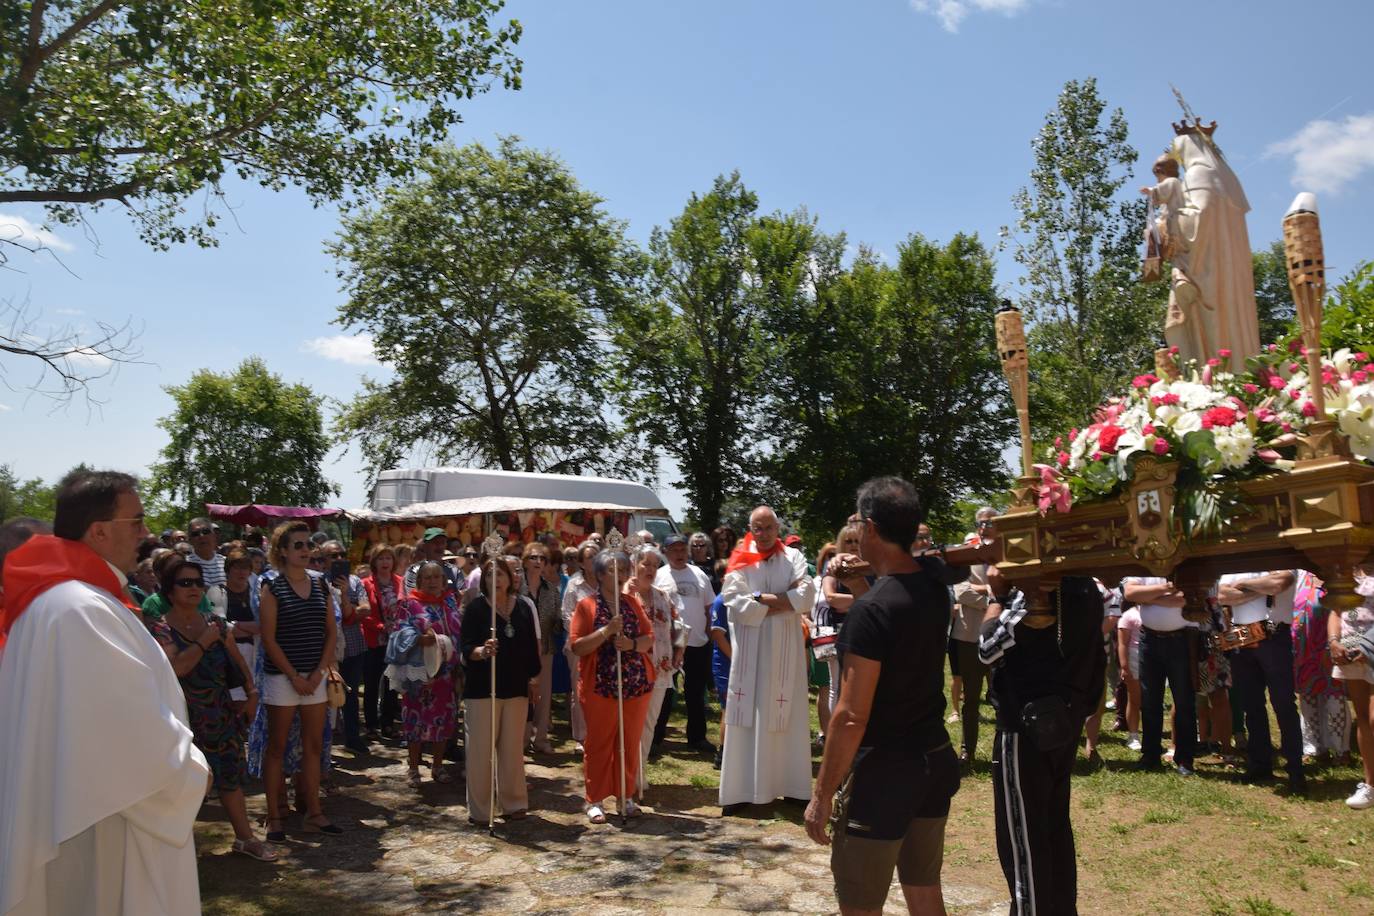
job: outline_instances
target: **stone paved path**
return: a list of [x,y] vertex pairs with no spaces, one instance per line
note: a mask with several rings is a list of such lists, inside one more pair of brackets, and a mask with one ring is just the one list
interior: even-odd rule
[[[461,783],[408,786],[399,750],[377,747],[374,754],[355,760],[337,749],[335,779],[343,792],[328,801],[326,810],[349,832],[338,839],[291,833],[286,861],[274,868],[314,878],[350,903],[349,912],[455,912],[570,914],[684,913],[701,914],[736,912],[835,913],[827,850],[810,843],[800,826],[801,810],[791,805],[752,809],[746,817],[719,818],[714,788],[684,784],[650,787],[645,815],[622,828],[614,817],[607,825],[589,825],[580,807],[580,767],[569,753],[542,757],[528,767],[532,810],[527,820],[497,824],[497,837],[468,824]],[[951,914],[1005,913],[1005,893],[997,873],[986,887],[961,884],[947,876],[945,891]],[[244,891],[244,858],[219,855],[226,833],[201,834],[201,871],[233,867],[235,892]],[[886,912],[906,912],[894,884]],[[249,810],[261,810],[261,798],[254,798]]]

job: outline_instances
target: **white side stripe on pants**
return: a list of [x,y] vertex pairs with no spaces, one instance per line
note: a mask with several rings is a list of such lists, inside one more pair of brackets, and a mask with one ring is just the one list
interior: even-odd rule
[[1032,858],[1019,775],[1019,735],[1013,732],[1002,732],[1002,788],[1008,823],[1007,827],[1012,849],[1015,880],[1014,900],[1015,912],[1021,916],[1036,916]]

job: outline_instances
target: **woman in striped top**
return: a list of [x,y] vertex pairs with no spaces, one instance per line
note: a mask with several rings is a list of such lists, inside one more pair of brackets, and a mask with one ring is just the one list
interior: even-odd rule
[[283,798],[270,788],[281,784],[284,753],[293,720],[299,713],[302,750],[300,791],[307,805],[304,831],[334,834],[343,832],[323,815],[319,802],[320,759],[327,708],[325,678],[335,655],[335,630],[326,585],[322,577],[308,571],[311,549],[309,527],[300,521],[280,524],[271,537],[271,564],[280,574],[264,583],[258,608],[265,674],[262,692],[268,720],[268,744],[262,768],[268,806],[268,841],[284,841],[282,825]]

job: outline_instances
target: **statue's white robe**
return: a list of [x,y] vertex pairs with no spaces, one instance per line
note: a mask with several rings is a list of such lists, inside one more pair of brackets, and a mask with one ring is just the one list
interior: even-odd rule
[[[764,804],[780,797],[809,799],[811,791],[811,765],[808,698],[808,669],[801,617],[809,614],[815,600],[815,587],[800,553],[788,547],[781,553],[726,575],[722,587],[733,647],[726,708],[726,723],[719,796],[721,806],[742,803]],[[793,609],[789,613],[768,614],[768,606],[753,600],[752,593],[786,595]]]
[[39,594],[13,626],[0,658],[0,912],[9,916],[198,914],[200,903],[192,826],[205,794],[209,767],[192,740],[184,696],[165,654],[134,614],[106,591],[71,580]]

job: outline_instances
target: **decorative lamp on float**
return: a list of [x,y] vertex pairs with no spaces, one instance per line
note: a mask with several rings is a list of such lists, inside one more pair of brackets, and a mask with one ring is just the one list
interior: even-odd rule
[[1300,323],[1303,342],[1306,347],[1312,400],[1320,420],[1326,419],[1321,362],[1321,329],[1325,291],[1324,254],[1316,197],[1310,191],[1297,194],[1283,221],[1283,235],[1289,282]]

